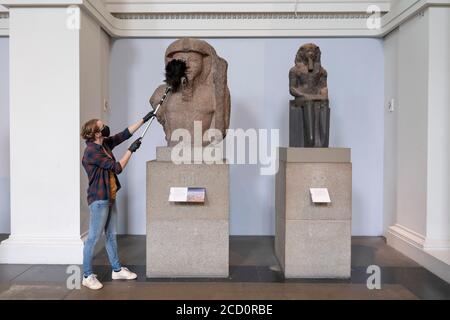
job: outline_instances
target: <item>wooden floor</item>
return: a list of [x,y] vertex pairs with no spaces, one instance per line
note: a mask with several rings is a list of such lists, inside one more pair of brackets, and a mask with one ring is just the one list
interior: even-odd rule
[[[318,279],[313,280],[301,279],[291,280],[283,278],[282,274],[274,269],[278,264],[274,254],[273,237],[230,237],[230,277],[226,279],[147,279],[145,275],[145,236],[119,236],[119,253],[122,263],[138,274],[138,279],[133,281],[112,281],[106,253],[102,250],[94,259],[94,271],[105,286],[102,290],[92,291],[83,287],[79,289],[68,289],[66,282],[68,277],[66,265],[12,265],[0,264],[0,299],[223,299],[237,300],[242,299],[450,299],[450,285],[398,252],[386,245],[384,237],[353,237],[352,242],[352,275],[350,280]],[[366,283],[368,277],[367,270],[368,265],[378,265],[381,269],[381,290],[368,290]],[[7,237],[3,235],[0,239]]]

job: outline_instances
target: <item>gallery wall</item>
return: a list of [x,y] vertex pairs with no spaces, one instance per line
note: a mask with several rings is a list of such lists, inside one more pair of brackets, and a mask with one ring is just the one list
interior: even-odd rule
[[450,230],[450,128],[448,124],[450,119],[450,59],[450,38],[447,33],[450,28],[450,7],[430,7],[409,19],[387,37],[385,43],[385,101],[395,98],[394,111],[385,113],[385,175],[384,220],[386,240],[389,245],[447,281],[450,281],[449,264]]
[[[383,39],[270,39],[207,39],[209,43],[214,46],[219,55],[229,61],[228,82],[231,93],[231,128],[253,128],[280,129],[280,146],[288,146],[288,102],[291,98],[288,89],[288,71],[294,64],[294,57],[300,45],[309,42],[317,43],[322,48],[322,62],[328,73],[328,82],[332,112],[330,147],[352,147],[353,177],[353,216],[352,227],[354,235],[382,235],[383,224],[384,67]],[[110,77],[110,124],[114,132],[120,130],[144,115],[149,109],[148,99],[163,79],[164,51],[174,39],[119,39],[112,42]],[[270,235],[274,233],[274,176],[260,176],[258,165],[232,165],[230,169],[230,197],[231,235]],[[156,122],[148,133],[141,148],[135,155],[121,177],[123,188],[118,197],[119,217],[119,232],[131,234],[145,234],[145,215],[146,161],[155,159],[155,147],[165,145],[162,127]],[[117,147],[116,154],[119,158],[127,148],[127,144]]]
[[[87,121],[94,118],[102,119],[108,122],[109,110],[104,107],[104,101],[108,100],[109,92],[109,76],[108,78],[109,66],[110,38],[89,16],[85,14],[81,15],[80,44],[80,80],[80,89],[81,93],[80,104],[80,126]],[[90,214],[86,197],[86,191],[88,187],[88,180],[85,170],[80,166],[80,192],[81,196],[80,203],[80,231],[82,235],[88,231]],[[80,160],[86,145],[80,138]]]
[[420,152],[427,149],[428,136],[427,122],[422,119],[427,119],[428,64],[428,12],[423,16],[418,16],[404,24],[400,27],[398,40],[399,52],[399,72],[398,89],[399,101],[397,129],[398,130],[397,179],[397,219],[405,226],[423,235],[426,235],[426,224],[427,188],[427,152]]
[[0,37],[0,233],[10,233],[10,191],[9,154],[9,91],[9,39],[5,37]]
[[450,41],[446,33],[450,25],[450,8],[430,8],[410,19],[385,38],[385,103],[394,98],[394,112],[385,112],[385,145],[384,218],[385,231],[389,226],[398,225],[418,239],[426,239],[429,246],[429,239],[443,241],[450,239],[450,221],[448,193],[450,177],[449,162],[450,157],[449,130],[448,121],[450,117],[449,109],[450,65],[449,61]]
[[384,177],[383,199],[384,203],[383,216],[383,229],[385,233],[390,226],[394,225],[396,221],[397,201],[397,163],[398,159],[397,155],[398,145],[397,130],[399,102],[398,95],[398,80],[399,76],[398,72],[399,60],[399,30],[397,29],[389,34],[385,39],[384,43],[385,61],[385,106],[389,106],[389,103],[393,103],[393,109],[384,108]]

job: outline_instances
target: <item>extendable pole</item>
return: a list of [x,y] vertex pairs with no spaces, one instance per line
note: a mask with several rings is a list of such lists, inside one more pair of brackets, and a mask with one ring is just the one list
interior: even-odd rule
[[169,86],[168,86],[165,91],[165,92],[160,101],[155,109],[154,114],[154,115],[150,120],[140,137],[140,140],[142,140],[147,132],[153,121],[159,109],[166,99],[169,93],[173,89]]

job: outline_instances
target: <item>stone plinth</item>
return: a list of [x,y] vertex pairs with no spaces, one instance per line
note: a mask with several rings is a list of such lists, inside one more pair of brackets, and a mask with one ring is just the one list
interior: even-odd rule
[[[147,262],[146,273],[148,277],[228,277],[229,273],[229,166],[225,164],[176,164],[170,161],[170,148],[158,148],[156,160],[147,162]],[[170,187],[204,187],[206,191],[205,202],[201,204],[168,202]]]
[[[352,176],[351,153],[350,149],[279,148],[280,166],[276,178],[276,231],[275,244],[276,254],[286,278],[349,278],[351,270],[351,230],[352,198]],[[310,188],[327,188],[332,202],[328,204],[314,204],[311,199]]]

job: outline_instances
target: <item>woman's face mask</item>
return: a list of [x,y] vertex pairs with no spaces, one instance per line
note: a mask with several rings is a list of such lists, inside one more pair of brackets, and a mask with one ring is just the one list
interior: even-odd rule
[[110,135],[110,128],[106,125],[104,125],[101,131],[102,136],[105,137],[109,137]]

